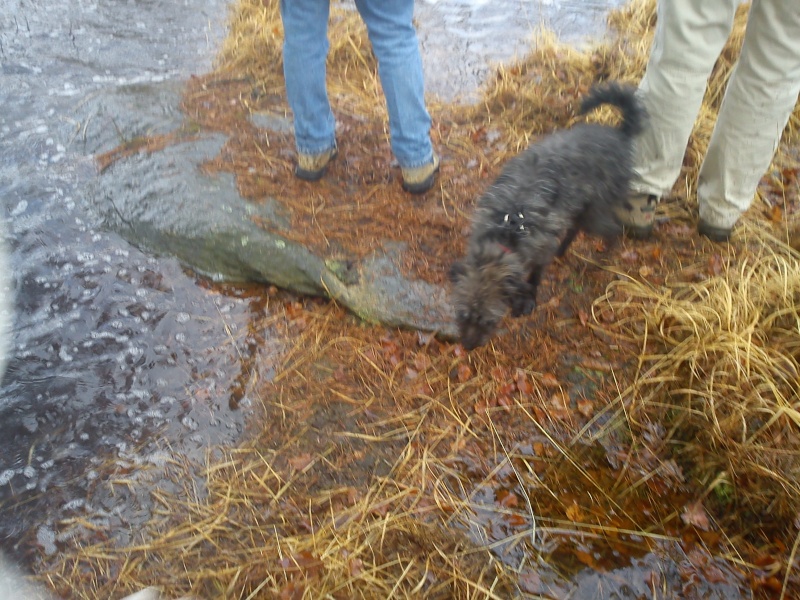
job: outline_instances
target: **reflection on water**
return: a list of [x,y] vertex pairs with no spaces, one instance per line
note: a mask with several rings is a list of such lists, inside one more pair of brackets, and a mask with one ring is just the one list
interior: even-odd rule
[[[64,526],[64,517],[78,517],[108,529],[129,530],[147,516],[149,480],[144,467],[192,456],[198,459],[209,445],[234,443],[243,427],[244,411],[232,410],[228,401],[246,376],[254,353],[276,354],[280,347],[268,336],[251,330],[264,305],[237,288],[209,289],[171,259],[149,256],[90,222],[81,207],[85,187],[95,168],[82,143],[88,124],[77,117],[82,106],[100,91],[134,82],[182,81],[191,73],[207,71],[223,32],[226,4],[223,0],[104,2],[100,0],[0,0],[0,217],[7,220],[16,303],[12,354],[0,400],[0,544],[13,551],[23,536],[49,553],[78,530]],[[506,60],[522,50],[536,27],[545,22],[569,39],[602,30],[606,8],[618,2],[487,0],[426,0],[418,5],[418,19],[429,90],[445,97],[466,97],[488,73],[488,62]],[[103,480],[109,470],[127,474],[130,485],[124,494]],[[114,121],[102,125],[113,133]]]

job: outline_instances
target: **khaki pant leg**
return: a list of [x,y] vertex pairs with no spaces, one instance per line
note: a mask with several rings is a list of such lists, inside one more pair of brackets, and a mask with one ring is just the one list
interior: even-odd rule
[[688,140],[701,105],[710,73],[731,32],[738,0],[659,0],[657,6],[657,19],[655,35],[645,74],[640,84],[638,93],[649,114],[648,126],[636,142],[634,190],[661,197],[668,194],[679,176]]
[[800,92],[800,3],[796,0],[752,0],[741,56],[731,76],[698,181],[698,199],[700,218],[711,225],[723,228],[731,228],[753,200],[759,181],[769,166]]

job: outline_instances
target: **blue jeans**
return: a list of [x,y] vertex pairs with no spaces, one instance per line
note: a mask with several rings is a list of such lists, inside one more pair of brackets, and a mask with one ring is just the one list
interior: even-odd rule
[[[388,109],[392,150],[402,168],[411,168],[430,163],[434,157],[430,136],[431,119],[425,105],[423,71],[418,39],[412,21],[414,0],[356,0],[356,6],[367,27],[368,35],[378,63],[378,70]],[[328,0],[280,0],[280,9],[285,35],[283,50],[284,73],[289,104],[293,112],[296,144],[298,151],[305,154],[316,154],[329,149],[335,145],[335,121],[328,98],[326,86],[326,60],[329,48],[327,33],[330,4]]]

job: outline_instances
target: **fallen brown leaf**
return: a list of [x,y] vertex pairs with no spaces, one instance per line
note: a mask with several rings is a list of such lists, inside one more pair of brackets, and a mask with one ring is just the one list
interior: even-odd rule
[[540,383],[546,387],[559,387],[560,383],[554,374],[550,373],[544,373],[540,379]]
[[577,401],[577,409],[583,416],[587,418],[591,418],[594,411],[594,407],[592,402],[588,399],[582,398]]
[[576,503],[572,503],[566,510],[566,515],[571,521],[576,522],[583,522],[584,518],[584,514],[580,508]]
[[460,363],[457,368],[457,379],[459,383],[464,383],[470,380],[473,376],[473,372],[470,366],[465,363]]
[[312,463],[313,459],[312,455],[309,453],[303,453],[288,459],[288,461],[291,467],[298,471],[302,471]]
[[685,506],[681,518],[684,523],[698,528],[707,532],[710,528],[710,524],[708,516],[701,502],[699,500],[698,502],[690,503]]

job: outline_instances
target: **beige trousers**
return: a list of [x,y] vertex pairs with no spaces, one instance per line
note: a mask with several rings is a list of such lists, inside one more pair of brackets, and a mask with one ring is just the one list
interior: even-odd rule
[[[712,226],[730,229],[751,204],[759,181],[769,166],[800,92],[800,0],[752,0],[741,55],[729,80],[718,118],[699,174],[697,194],[700,218]],[[660,197],[669,193],[679,175],[687,143],[703,99],[709,75],[731,32],[738,0],[658,0],[655,36],[645,75],[640,84],[639,93],[650,115],[649,125],[637,141],[634,190]]]

